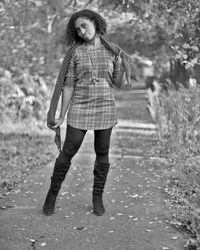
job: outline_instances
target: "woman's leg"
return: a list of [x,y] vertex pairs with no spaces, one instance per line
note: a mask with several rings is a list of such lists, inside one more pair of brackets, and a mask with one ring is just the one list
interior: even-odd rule
[[66,135],[63,147],[57,159],[56,158],[56,162],[51,179],[52,181],[51,186],[54,193],[58,194],[59,191],[62,183],[65,178],[65,176],[69,169],[71,164],[71,160],[73,157],[77,152],[81,145],[85,135],[87,131],[74,128],[68,125],[67,124],[67,128]]
[[71,160],[75,154],[76,154],[80,147],[82,143],[87,130],[83,130],[71,127],[70,125],[67,125],[67,128],[65,141],[62,149],[57,159],[60,162],[64,164],[71,164]]
[[94,148],[95,146],[96,160],[94,166],[94,172],[93,170],[94,175],[93,196],[93,205],[94,213],[99,216],[103,215],[105,211],[105,209],[103,203],[102,197],[108,173],[110,164],[109,163],[109,156],[110,140],[112,129],[113,128],[108,128],[110,129],[101,130],[97,130],[93,133],[95,133]]
[[112,131],[112,128],[107,128],[109,129],[99,130],[95,130],[94,132],[95,136],[94,145],[96,156],[96,162],[101,163],[109,163],[109,157],[110,139]]
[[52,177],[51,178],[51,183],[50,188],[45,201],[43,208],[44,213],[47,215],[51,215],[54,211],[55,204],[58,193],[61,187],[62,182],[63,182],[71,164],[71,160],[81,146],[82,142],[87,131],[74,128],[68,125],[67,128],[66,136],[64,144],[62,149],[55,163]]

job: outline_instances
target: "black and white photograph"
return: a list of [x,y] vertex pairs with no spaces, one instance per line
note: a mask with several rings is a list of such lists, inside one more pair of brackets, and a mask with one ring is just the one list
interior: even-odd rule
[[0,0],[0,194],[0,250],[7,250],[196,250],[200,249],[200,4],[198,0],[16,0]]

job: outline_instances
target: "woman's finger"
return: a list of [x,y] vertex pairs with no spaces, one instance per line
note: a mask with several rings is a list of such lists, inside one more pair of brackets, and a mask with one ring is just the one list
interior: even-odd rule
[[59,127],[62,123],[64,121],[60,120],[56,120],[55,123],[56,124],[52,127],[55,128]]
[[58,122],[52,127],[55,128],[56,128],[60,126],[60,123]]
[[51,128],[55,129],[59,126],[55,125]]

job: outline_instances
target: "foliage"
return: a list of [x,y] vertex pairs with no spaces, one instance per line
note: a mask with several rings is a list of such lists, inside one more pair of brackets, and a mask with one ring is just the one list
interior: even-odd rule
[[42,1],[38,0],[26,1],[19,0],[15,1],[6,0],[0,2],[0,19],[1,23],[0,40],[0,44],[1,48],[0,53],[1,60],[0,77],[0,83],[1,87],[0,94],[0,118],[1,122],[7,120],[6,118],[10,118],[10,121],[15,122],[21,120],[33,118],[34,120],[43,121],[46,119],[46,110],[51,88],[55,82],[55,78],[64,49],[62,44],[64,39],[65,20],[74,8],[74,1],[52,1],[48,0]]
[[[131,53],[135,53],[137,51],[141,54],[149,57],[154,60],[155,64],[159,66],[165,63],[171,59],[180,59],[187,69],[192,70],[192,67],[200,63],[200,55],[199,51],[200,37],[200,17],[199,0],[178,0],[174,1],[166,0],[162,1],[156,0],[146,0],[142,1],[136,0],[135,1],[129,0],[120,0],[116,1],[112,0],[102,0],[102,6],[110,8],[114,7],[116,11],[120,12],[126,16],[127,20],[120,24],[119,22],[115,22],[114,26],[115,30],[112,30],[111,38],[115,41],[119,41],[121,46]],[[123,40],[119,38],[123,36]]]
[[[142,1],[120,0],[116,1],[110,0],[94,1],[68,0],[55,0],[57,1],[47,0],[43,1],[39,0],[24,1],[20,0],[15,1],[8,0],[0,2],[0,19],[1,23],[0,40],[1,52],[0,50],[1,62],[1,67],[3,71],[9,72],[10,76],[5,80],[4,73],[1,78],[1,85],[6,89],[1,91],[15,93],[12,97],[3,94],[0,110],[5,114],[4,106],[9,107],[9,105],[15,106],[14,117],[18,106],[22,111],[22,106],[28,110],[22,112],[21,117],[34,114],[29,109],[34,109],[33,105],[29,103],[34,101],[37,105],[40,115],[35,115],[40,119],[42,113],[46,106],[40,100],[48,99],[50,90],[54,83],[63,54],[65,50],[65,26],[69,17],[72,12],[85,7],[97,10],[105,17],[110,25],[109,39],[116,42],[131,54],[136,53],[150,57],[159,67],[159,71],[164,70],[160,66],[172,56],[179,58],[189,68],[199,63],[199,12],[197,0],[190,0],[189,4],[184,0],[177,0],[174,5],[168,0],[162,1]],[[24,81],[24,75],[28,76]],[[44,85],[46,85],[46,91],[44,91]],[[8,83],[6,87],[4,80]],[[41,87],[41,82],[45,83]],[[42,111],[42,104],[44,108]],[[32,91],[26,91],[32,89]]]
[[188,230],[195,236],[200,236],[200,229],[199,225],[200,219],[200,212],[199,208],[200,202],[200,167],[199,169],[200,161],[199,153],[200,143],[200,89],[197,85],[196,89],[184,90],[178,92],[174,91],[169,91],[167,94],[163,92],[159,98],[159,103],[157,107],[157,118],[159,131],[160,145],[161,151],[169,161],[171,166],[171,172],[170,170],[171,179],[169,187],[169,192],[172,196],[177,207],[177,214],[175,215],[176,219],[180,222],[182,227]]
[[10,122],[15,123],[21,121],[29,120],[33,122],[33,119],[44,122],[46,120],[46,116],[44,116],[44,112],[46,111],[47,107],[47,102],[45,97],[48,97],[49,93],[46,83],[43,78],[36,74],[34,76],[30,75],[29,71],[23,71],[18,75],[14,76],[13,77],[9,71],[1,69],[0,82],[1,87],[0,92],[0,120],[1,124],[7,121],[9,117]]
[[63,19],[68,16],[72,8],[66,8],[67,4],[62,1],[47,1],[49,0],[41,1],[22,1],[19,0],[15,1],[6,1],[1,4],[0,21],[1,19],[1,30],[0,34],[1,42],[1,52],[2,64],[1,66],[7,70],[14,71],[18,69],[24,69],[29,68],[31,73],[36,72],[41,75],[51,72],[51,62],[55,66],[55,60],[57,57],[59,47],[57,47],[63,38],[64,30]]
[[15,184],[17,184],[24,179],[24,177],[28,175],[32,170],[48,163],[53,160],[54,156],[52,148],[52,143],[50,143],[53,139],[52,137],[46,134],[41,135],[41,134],[37,135],[19,134],[14,133],[9,135],[0,133],[0,152],[1,156],[0,169],[1,174],[0,177],[0,197],[2,193],[3,193],[8,191],[13,188]]

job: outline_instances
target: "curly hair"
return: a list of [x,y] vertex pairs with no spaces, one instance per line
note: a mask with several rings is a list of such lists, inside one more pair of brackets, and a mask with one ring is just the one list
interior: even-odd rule
[[72,45],[74,42],[78,43],[82,43],[85,41],[80,37],[79,37],[77,33],[75,28],[75,24],[76,20],[80,17],[83,17],[88,19],[93,22],[94,22],[96,28],[96,32],[99,34],[103,35],[106,34],[107,28],[107,24],[105,20],[101,15],[94,11],[87,9],[85,9],[74,13],[70,18],[66,29],[66,41],[68,46]]

